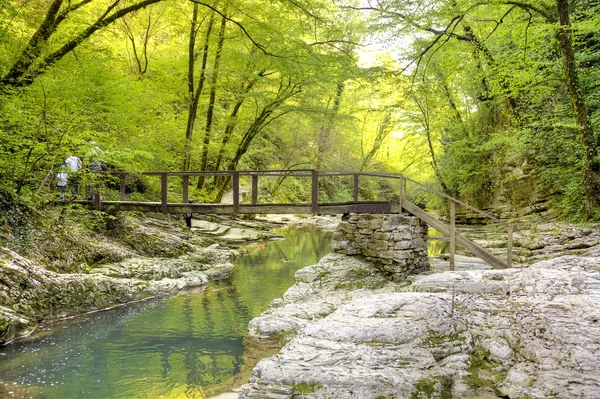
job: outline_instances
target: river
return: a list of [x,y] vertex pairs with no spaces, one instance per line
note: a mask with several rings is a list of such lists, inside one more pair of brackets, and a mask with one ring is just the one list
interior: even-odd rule
[[205,289],[185,292],[173,297],[146,301],[46,325],[32,337],[0,348],[0,392],[9,397],[43,399],[152,399],[156,398],[183,399],[202,398],[243,382],[256,362],[277,348],[260,345],[246,337],[247,323],[265,310],[272,300],[282,295],[294,282],[294,273],[300,268],[313,264],[330,251],[330,235],[314,228],[285,228],[277,232],[287,239],[243,247],[242,256],[235,261],[236,268],[230,278],[210,283]]

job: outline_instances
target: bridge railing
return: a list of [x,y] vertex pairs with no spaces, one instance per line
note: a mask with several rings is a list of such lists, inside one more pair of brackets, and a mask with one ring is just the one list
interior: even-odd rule
[[[455,263],[456,243],[456,206],[459,205],[476,213],[494,222],[505,226],[507,230],[507,238],[506,267],[512,267],[513,261],[513,250],[514,228],[511,224],[504,220],[499,219],[458,199],[452,197],[446,194],[405,176],[402,176],[401,185],[406,186],[407,182],[408,182],[445,199],[449,200],[450,210],[450,270],[454,270]],[[404,192],[406,192],[406,188],[404,188]]]
[[[160,178],[160,201],[157,205],[159,210],[164,213],[169,212],[169,206],[174,204],[169,202],[168,179],[172,177],[180,178],[182,182],[181,204],[187,204],[189,199],[189,191],[190,179],[194,177],[218,177],[231,178],[233,195],[232,213],[239,214],[243,205],[240,202],[240,177],[247,177],[251,179],[251,195],[250,206],[258,206],[258,196],[260,179],[274,177],[285,178],[290,177],[311,179],[310,212],[317,215],[323,207],[334,204],[319,201],[319,180],[325,178],[351,178],[352,203],[361,204],[369,201],[360,201],[359,195],[361,178],[371,177],[379,179],[386,179],[399,180],[398,203],[399,207],[415,212],[419,212],[408,199],[408,183],[449,201],[450,225],[446,225],[432,217],[427,222],[442,233],[448,232],[450,244],[450,269],[454,269],[455,263],[457,235],[456,224],[456,209],[457,205],[473,211],[494,222],[507,226],[507,254],[506,263],[507,267],[511,267],[513,262],[513,240],[514,228],[510,224],[468,204],[401,174],[378,172],[335,171],[320,171],[313,169],[302,169],[282,170],[248,170],[226,171],[188,172],[144,172],[140,174],[147,176],[155,176]],[[128,173],[122,172],[111,173],[120,178],[120,203],[126,203],[126,184]],[[102,209],[103,204],[100,194],[94,198],[94,206],[98,209]]]

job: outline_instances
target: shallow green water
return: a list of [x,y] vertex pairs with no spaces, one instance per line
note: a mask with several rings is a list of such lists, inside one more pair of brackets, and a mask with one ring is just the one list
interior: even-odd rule
[[294,282],[293,277],[297,269],[315,263],[330,250],[330,236],[318,230],[309,228],[289,228],[279,231],[287,240],[251,246],[243,249],[243,256],[236,261],[236,270],[229,279],[212,283],[204,290],[183,293],[167,299],[148,301],[53,324],[32,338],[0,348],[0,397],[47,399],[162,398],[204,398],[207,388],[229,382],[244,369],[249,369],[251,361],[261,356],[261,349],[253,346],[245,336],[249,320],[264,311],[272,300],[282,295]]

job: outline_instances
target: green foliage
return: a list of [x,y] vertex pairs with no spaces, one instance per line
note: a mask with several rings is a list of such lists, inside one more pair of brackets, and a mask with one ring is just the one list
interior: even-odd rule
[[33,213],[29,205],[18,199],[8,191],[0,186],[0,245],[7,246],[17,250],[25,248],[31,243],[32,238]]
[[307,394],[312,393],[319,389],[323,389],[323,385],[319,383],[301,383],[297,384],[293,384],[292,386],[292,390],[297,393],[302,394]]
[[415,388],[410,397],[412,399],[430,399],[435,398],[448,399],[452,398],[451,389],[452,382],[446,378],[438,376],[431,376],[429,377],[425,377],[418,381],[414,388]]
[[[226,23],[219,69],[216,62],[220,15],[199,5],[194,49],[190,55],[190,30],[194,3],[161,1],[116,20],[79,43],[68,53],[46,66],[43,59],[95,21],[107,5],[93,2],[71,11],[34,53],[36,61],[27,68],[34,74],[11,82],[9,72],[48,12],[48,3],[7,1],[0,9],[5,24],[0,24],[0,185],[22,196],[44,202],[54,191],[54,177],[67,155],[78,155],[89,165],[90,141],[97,143],[110,170],[137,172],[152,170],[181,171],[189,143],[189,170],[198,170],[206,153],[207,169],[293,169],[368,170],[400,172],[482,208],[496,205],[499,199],[514,198],[515,176],[528,175],[538,197],[549,196],[557,214],[574,218],[585,217],[584,149],[562,74],[562,62],[557,49],[554,8],[529,9],[522,4],[472,3],[465,1],[442,1],[421,9],[398,1],[377,2],[391,14],[376,8],[366,14],[318,0],[301,3],[238,0],[232,8],[220,3],[215,7],[234,21]],[[600,127],[599,5],[580,1],[572,6],[574,44],[582,92],[596,133]],[[306,202],[310,197],[310,179],[269,180],[261,186],[261,197],[286,202]],[[349,201],[353,195],[350,179],[321,179],[320,197],[329,201]],[[399,193],[394,184],[365,179],[361,184],[361,200],[392,199]],[[191,195],[205,203],[220,199],[230,186],[230,181],[210,181]],[[396,42],[389,40],[377,60],[358,48],[354,43],[405,35],[411,39]],[[156,198],[158,183],[148,178],[141,193],[128,189],[131,198]],[[415,199],[443,209],[446,205],[418,189],[408,187]],[[190,119],[190,84],[196,91],[204,76],[196,117]],[[116,183],[109,178],[99,179],[106,199],[117,199]],[[181,185],[169,182],[173,199],[181,196]],[[186,141],[189,120],[195,121]],[[208,32],[211,15],[216,25]],[[211,134],[205,141],[210,118]]]
[[[495,365],[489,362],[488,360],[489,353],[477,348],[471,355],[467,371],[471,374],[464,377],[464,381],[472,388],[488,388],[496,391],[496,384],[500,383],[506,376],[506,371],[498,373],[495,369]],[[482,378],[479,373],[480,370],[489,371],[493,377],[492,379]]]

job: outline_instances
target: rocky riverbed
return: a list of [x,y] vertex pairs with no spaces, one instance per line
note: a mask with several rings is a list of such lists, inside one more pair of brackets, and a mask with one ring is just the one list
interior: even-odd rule
[[259,222],[218,218],[197,219],[192,230],[184,228],[180,220],[166,217],[151,217],[133,214],[122,214],[107,221],[113,224],[100,233],[77,224],[64,222],[57,234],[37,233],[34,243],[29,244],[26,257],[7,247],[0,247],[0,345],[20,335],[25,335],[34,330],[39,321],[57,319],[147,298],[171,294],[183,289],[206,285],[209,280],[227,277],[233,269],[233,260],[237,255],[236,246],[245,242],[271,239],[280,237],[268,231],[274,225],[266,221]]
[[[600,256],[600,226],[596,224],[584,225],[553,221],[546,221],[533,217],[513,221],[515,228],[514,239],[514,261],[521,265],[527,265],[544,260],[552,259],[565,255],[590,256]],[[460,233],[500,257],[506,256],[506,229],[499,225],[487,226],[470,226],[459,226]]]
[[259,363],[247,385],[240,390],[239,397],[243,399],[290,398],[351,398],[372,399],[395,398],[490,398],[499,397],[522,398],[600,398],[600,258],[593,256],[565,256],[535,263],[527,267],[502,270],[488,270],[476,264],[472,270],[432,272],[413,276],[403,284],[391,283],[378,268],[360,259],[339,254],[329,254],[317,264],[297,271],[295,284],[261,316],[250,322],[249,335],[262,338],[277,338],[286,344],[280,353]]

